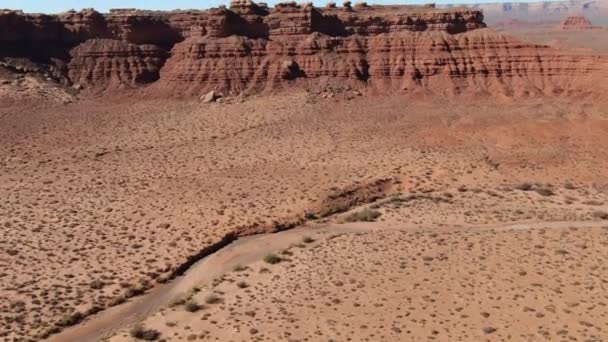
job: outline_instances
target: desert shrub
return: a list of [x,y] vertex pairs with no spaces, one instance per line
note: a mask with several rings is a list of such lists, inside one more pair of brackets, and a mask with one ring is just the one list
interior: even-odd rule
[[596,211],[593,213],[593,217],[598,218],[604,220],[608,220],[608,213],[603,211]]
[[278,256],[274,254],[269,254],[264,257],[264,261],[269,264],[276,264],[280,262],[281,262],[282,259]]
[[595,200],[587,200],[583,202],[581,202],[585,205],[595,206],[599,206],[603,205],[603,202]]
[[126,302],[126,298],[124,296],[120,296],[115,298],[110,301],[110,306],[114,306],[122,304]]
[[45,329],[39,336],[41,339],[45,339],[51,336],[52,335],[59,333],[61,330],[60,328],[56,326],[52,326]]
[[139,287],[129,287],[125,292],[124,296],[127,298],[129,298],[141,295],[142,294],[145,292],[143,288]]
[[349,208],[349,206],[345,204],[338,204],[340,205],[335,205],[330,207],[324,208],[319,212],[319,216],[324,218],[329,216],[347,211]]
[[72,326],[80,322],[84,317],[84,316],[81,312],[77,311],[76,312],[69,314],[65,316],[59,321],[58,325],[61,326],[65,327]]
[[305,219],[308,220],[316,220],[318,218],[316,214],[311,212],[306,212],[305,215]]
[[249,286],[246,282],[242,281],[240,281],[237,283],[237,287],[238,287],[242,289],[249,287]]
[[103,310],[103,308],[99,306],[95,305],[94,305],[88,309],[85,314],[88,316],[93,315]]
[[367,208],[364,210],[350,214],[345,219],[346,222],[372,222],[382,214],[378,211]]
[[238,272],[244,271],[248,269],[247,268],[246,266],[243,266],[239,264],[240,265],[236,265],[233,269],[233,271]]
[[530,183],[526,182],[522,183],[521,183],[515,186],[516,189],[519,190],[524,191],[528,191],[532,189],[533,187],[534,186]]
[[103,288],[104,285],[103,281],[99,280],[95,280],[91,282],[90,287],[93,289],[98,289],[96,290]]
[[493,332],[497,331],[497,329],[492,327],[485,327],[481,330],[485,333],[488,334],[494,333]]
[[130,335],[134,338],[148,341],[152,341],[157,340],[161,333],[157,331],[158,330],[144,328],[142,325],[136,324],[130,331]]
[[190,312],[194,312],[199,311],[202,307],[197,302],[193,300],[190,300],[185,303],[185,307],[186,311]]
[[208,304],[213,304],[217,303],[221,301],[221,298],[214,294],[210,294],[205,298],[205,302]]
[[302,238],[302,242],[307,243],[311,243],[315,241],[315,240],[308,236],[306,236]]
[[535,191],[539,194],[543,196],[552,196],[555,194],[553,190],[549,188],[537,188]]
[[181,296],[172,300],[170,304],[168,305],[171,307],[179,306],[180,305],[184,305],[186,302],[186,298],[185,298]]

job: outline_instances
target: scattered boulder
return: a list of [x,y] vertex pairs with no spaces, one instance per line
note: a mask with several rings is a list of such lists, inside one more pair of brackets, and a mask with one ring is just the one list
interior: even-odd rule
[[301,72],[299,65],[294,61],[292,60],[287,60],[282,63],[282,66],[281,75],[283,79],[290,80],[294,79],[300,76]]
[[214,102],[220,97],[215,91],[211,91],[205,95],[202,96],[201,99],[203,102],[204,103],[209,103]]

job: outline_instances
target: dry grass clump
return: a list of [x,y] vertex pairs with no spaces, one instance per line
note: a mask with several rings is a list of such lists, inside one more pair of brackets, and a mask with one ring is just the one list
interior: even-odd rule
[[215,304],[220,302],[221,300],[221,298],[214,294],[210,294],[205,298],[205,302],[208,304]]
[[103,281],[97,279],[97,280],[92,281],[90,285],[91,289],[95,289],[97,290],[102,289],[105,285]]
[[185,307],[186,311],[191,312],[196,312],[198,311],[203,307],[195,301],[191,299],[185,303]]
[[523,191],[528,191],[532,190],[533,186],[532,184],[528,182],[523,182],[525,183],[521,183],[515,186],[515,189]]
[[543,196],[552,196],[555,194],[553,190],[549,188],[543,187],[545,188],[538,188],[534,190],[539,194]]
[[84,317],[84,316],[81,312],[77,311],[76,312],[69,314],[65,316],[59,321],[58,325],[64,327],[72,326],[78,324]]
[[594,216],[592,217],[598,218],[604,220],[608,220],[608,213],[603,211],[595,211],[592,215]]
[[306,236],[302,238],[302,242],[304,243],[308,243],[306,244],[314,242],[315,240],[308,236]]
[[160,334],[161,333],[156,330],[152,329],[147,329],[141,325],[137,323],[130,331],[130,333],[131,337],[142,340],[151,341],[157,340],[159,338]]
[[349,206],[348,205],[340,204],[342,205],[337,205],[325,208],[324,208],[319,212],[319,216],[323,218],[326,217],[331,216],[335,214],[341,213],[349,210]]
[[234,265],[233,271],[236,272],[241,272],[247,270],[248,268],[249,267],[245,266],[239,264],[235,266]]
[[275,254],[269,254],[265,256],[263,260],[267,263],[270,264],[276,264],[282,261],[281,257],[280,257]]
[[366,208],[364,210],[350,214],[345,219],[346,222],[372,222],[376,220],[381,214],[380,212],[372,209]]

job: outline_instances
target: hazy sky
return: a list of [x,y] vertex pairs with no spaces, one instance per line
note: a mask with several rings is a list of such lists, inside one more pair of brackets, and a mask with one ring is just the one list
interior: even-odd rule
[[[106,12],[111,8],[133,8],[165,10],[172,9],[199,9],[217,6],[221,4],[228,4],[230,0],[127,0],[0,0],[0,8],[21,9],[27,12],[38,12],[53,13],[65,11],[71,9],[94,8],[102,12]],[[393,4],[397,3],[401,4],[434,2],[439,3],[450,3],[505,2],[500,0],[409,0],[405,1],[383,0],[368,0],[367,2],[371,4]],[[330,0],[314,0],[315,5],[323,5]],[[511,0],[507,2],[520,2],[523,0]],[[266,1],[271,5],[278,1]],[[338,0],[339,5],[342,1]]]

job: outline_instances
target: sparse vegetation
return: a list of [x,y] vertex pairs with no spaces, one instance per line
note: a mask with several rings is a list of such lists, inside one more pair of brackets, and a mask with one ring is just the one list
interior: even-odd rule
[[208,304],[215,304],[220,302],[221,300],[221,298],[214,294],[210,294],[205,298],[205,302]]
[[269,264],[276,264],[282,261],[282,259],[278,256],[274,254],[269,254],[264,257],[264,261]]
[[198,311],[202,308],[200,304],[199,304],[195,301],[191,299],[185,303],[185,307],[186,311],[191,312],[196,312]]
[[90,287],[93,289],[98,289],[96,290],[103,288],[104,284],[104,282],[100,280],[95,280],[91,282]]
[[124,296],[127,298],[129,298],[141,295],[146,291],[143,288],[139,287],[129,287],[125,292]]
[[604,220],[608,220],[608,213],[603,211],[595,211],[592,215],[594,216],[592,217],[598,218]]
[[305,217],[306,220],[316,220],[318,218],[316,214],[311,212],[306,212],[304,217]]
[[543,196],[552,196],[555,194],[553,190],[549,188],[538,188],[534,190],[539,194]]
[[180,296],[180,297],[173,299],[169,305],[171,307],[179,306],[180,305],[184,305],[186,302],[187,301],[186,298]]
[[115,298],[110,301],[110,306],[114,306],[122,304],[126,302],[126,298],[122,295]]
[[348,206],[344,204],[340,204],[340,205],[331,206],[331,207],[324,208],[319,212],[319,216],[323,218],[347,211],[349,210],[349,206]]
[[485,327],[482,329],[484,333],[489,334],[494,332],[498,329],[491,327]]
[[64,327],[72,326],[80,322],[84,317],[84,316],[81,312],[77,311],[63,317],[59,322],[58,325]]
[[93,315],[103,310],[102,306],[94,305],[88,309],[85,313],[86,317],[87,316]]
[[353,213],[347,216],[345,219],[346,222],[372,222],[376,220],[381,214],[380,212],[372,209],[366,208],[361,211]]
[[314,242],[315,240],[308,236],[306,236],[302,238],[302,242],[304,243],[308,243],[306,244]]
[[233,269],[233,271],[237,272],[241,272],[247,270],[248,268],[248,267],[240,265],[239,263],[238,265],[236,265]]
[[59,333],[61,330],[62,329],[56,326],[46,328],[39,336],[41,339],[45,339],[51,336],[52,335]]
[[142,326],[143,325],[137,324],[130,331],[130,333],[131,337],[142,340],[148,341],[152,341],[156,340],[160,337],[160,333],[156,330],[152,329],[147,329]]
[[528,191],[532,190],[533,186],[532,184],[528,182],[523,182],[525,183],[521,183],[515,186],[515,189],[523,191]]

